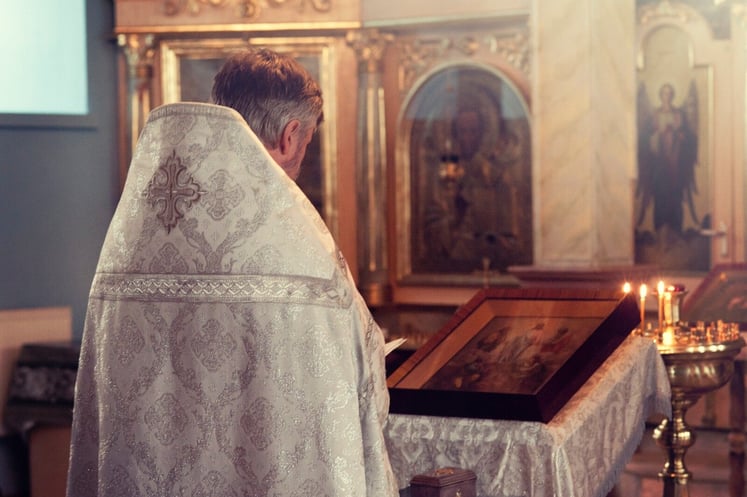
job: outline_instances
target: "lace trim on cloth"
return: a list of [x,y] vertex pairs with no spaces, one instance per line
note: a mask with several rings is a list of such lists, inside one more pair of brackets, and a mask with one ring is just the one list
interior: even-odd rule
[[649,338],[629,337],[610,356],[549,423],[390,414],[385,431],[388,452],[400,488],[406,487],[412,475],[430,471],[432,467],[460,467],[472,469],[477,475],[477,497],[604,497],[609,493],[643,436],[646,418],[655,412],[671,417],[671,390],[665,366],[654,343]]
[[335,277],[326,279],[296,276],[250,275],[200,275],[199,279],[191,275],[143,275],[100,273],[95,276],[90,296],[106,300],[117,300],[201,302],[282,302],[345,308],[350,305],[353,296],[338,283],[339,274],[335,273]]

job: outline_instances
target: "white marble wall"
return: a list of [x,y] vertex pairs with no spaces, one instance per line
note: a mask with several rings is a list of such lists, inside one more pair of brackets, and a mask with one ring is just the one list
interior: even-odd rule
[[635,176],[635,7],[633,1],[607,0],[534,0],[532,5],[533,41],[533,116],[535,139],[534,158],[535,266],[561,269],[633,264],[633,188]]

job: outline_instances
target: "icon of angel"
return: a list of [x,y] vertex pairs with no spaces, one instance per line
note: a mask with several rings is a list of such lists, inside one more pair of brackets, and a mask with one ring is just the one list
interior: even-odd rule
[[662,226],[667,226],[676,233],[682,233],[683,228],[685,205],[696,225],[699,224],[693,198],[697,191],[695,170],[698,159],[698,112],[697,89],[693,80],[681,106],[675,105],[675,86],[669,83],[662,84],[658,90],[659,104],[655,107],[650,101],[645,85],[641,84],[638,91],[638,183],[635,195],[640,199],[640,209],[636,226],[641,226],[649,209],[653,209],[654,230],[658,231]]

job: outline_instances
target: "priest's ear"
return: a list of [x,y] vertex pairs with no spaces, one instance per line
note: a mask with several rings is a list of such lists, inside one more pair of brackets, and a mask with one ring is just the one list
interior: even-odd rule
[[300,131],[301,125],[300,121],[296,119],[293,119],[286,124],[282,131],[278,145],[278,151],[281,157],[293,156],[298,146],[298,142],[301,138],[298,132]]

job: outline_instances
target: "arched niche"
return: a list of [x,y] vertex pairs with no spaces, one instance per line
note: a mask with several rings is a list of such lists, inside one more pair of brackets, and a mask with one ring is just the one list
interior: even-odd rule
[[478,284],[490,275],[504,274],[508,266],[531,264],[533,251],[531,125],[526,96],[504,72],[488,64],[461,61],[438,66],[422,76],[413,86],[400,111],[398,141],[398,195],[398,275],[402,283],[443,283],[457,280]]

